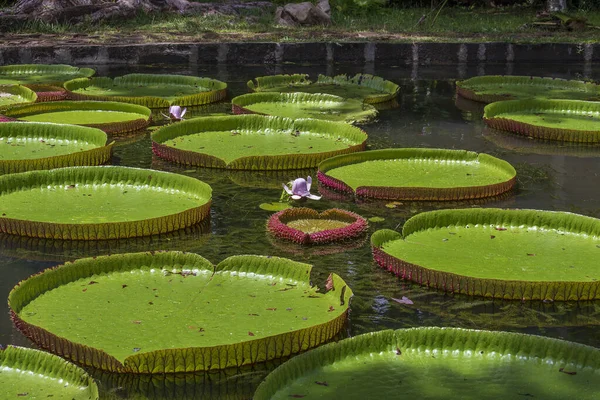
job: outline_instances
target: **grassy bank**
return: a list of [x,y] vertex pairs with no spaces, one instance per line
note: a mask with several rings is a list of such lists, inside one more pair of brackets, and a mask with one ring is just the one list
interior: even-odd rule
[[[527,8],[493,9],[468,10],[463,8],[444,8],[432,25],[434,16],[429,9],[405,9],[383,8],[361,16],[332,11],[333,24],[326,27],[313,27],[293,28],[274,25],[273,10],[248,12],[234,16],[220,15],[198,16],[185,16],[169,14],[143,15],[125,21],[109,22],[98,25],[86,24],[72,25],[66,24],[30,23],[1,36],[6,44],[26,40],[41,41],[45,38],[55,40],[73,40],[103,43],[115,41],[124,42],[259,41],[358,41],[362,40],[408,42],[474,42],[507,41],[520,43],[557,42],[588,43],[600,41],[600,30],[589,28],[582,31],[572,32],[565,30],[547,30],[528,26],[535,20],[536,10]],[[600,11],[588,12],[576,12],[571,15],[585,17],[590,24],[600,26]],[[429,15],[422,23],[418,23],[423,15]]]

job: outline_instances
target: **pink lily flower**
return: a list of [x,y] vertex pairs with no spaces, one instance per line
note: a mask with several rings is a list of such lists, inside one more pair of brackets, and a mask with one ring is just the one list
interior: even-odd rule
[[174,122],[179,121],[184,119],[183,117],[187,111],[187,108],[183,108],[183,109],[179,106],[174,105],[169,107],[169,116],[166,115],[161,113],[165,118],[169,119]]
[[291,198],[295,200],[299,200],[303,198],[308,198],[314,200],[320,200],[321,196],[313,195],[309,192],[312,184],[312,179],[309,175],[306,180],[303,178],[297,178],[292,182],[291,189],[285,184],[282,185],[287,194],[291,196]]

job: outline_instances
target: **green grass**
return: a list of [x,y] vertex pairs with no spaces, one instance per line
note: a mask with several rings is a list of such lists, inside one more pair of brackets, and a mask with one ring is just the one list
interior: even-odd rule
[[[331,26],[304,27],[296,28],[276,26],[273,19],[273,12],[262,10],[243,12],[238,15],[183,16],[175,14],[139,14],[134,18],[95,25],[88,23],[76,25],[36,22],[28,23],[12,33],[26,34],[83,35],[82,39],[101,42],[111,35],[120,39],[146,42],[169,41],[187,42],[200,40],[205,41],[306,41],[385,40],[401,42],[412,42],[416,41],[433,42],[453,41],[458,42],[510,41],[526,43],[545,42],[572,42],[577,43],[596,42],[600,36],[600,29],[588,29],[581,32],[553,31],[527,27],[526,24],[535,21],[536,8],[513,7],[489,9],[444,8],[432,25],[436,13],[427,8],[408,9],[380,8],[364,14],[352,14],[333,10]],[[600,27],[600,11],[579,11],[570,15],[584,17],[592,24]],[[421,24],[417,23],[423,15],[429,15]]]

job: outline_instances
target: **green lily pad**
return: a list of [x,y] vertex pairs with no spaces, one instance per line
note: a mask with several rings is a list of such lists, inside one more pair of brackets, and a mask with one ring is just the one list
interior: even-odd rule
[[0,66],[0,85],[13,84],[29,85],[30,84],[58,84],[62,85],[65,81],[77,78],[89,77],[95,74],[94,70],[90,68],[80,68],[67,65],[55,64],[56,65],[34,64],[24,64],[20,65],[16,65]]
[[380,266],[406,279],[441,290],[471,295],[518,300],[589,300],[600,299],[600,275],[597,268],[597,260],[600,255],[600,220],[575,214],[532,210],[472,209],[428,211],[417,215],[405,222],[402,234],[389,230],[378,230],[371,238],[374,257]]
[[237,116],[197,118],[166,126],[152,133],[153,151],[159,157],[184,164],[216,168],[226,168],[240,170],[275,170],[313,168],[321,161],[335,155],[356,152],[364,149],[367,135],[359,128],[343,123],[309,119],[292,120],[287,118],[252,115],[237,115]]
[[579,399],[596,399],[600,391],[600,381],[596,378],[600,372],[600,349],[555,339],[523,334],[446,328],[426,327],[393,331],[389,330],[361,335],[319,348],[293,358],[267,376],[254,395],[254,400],[271,400],[297,398],[314,399],[344,399],[391,398],[462,399],[518,399],[522,398],[561,399],[572,398],[574,394]]
[[130,74],[112,79],[103,77],[87,79],[74,79],[64,84],[71,98],[79,100],[86,100],[119,101],[141,105],[151,108],[165,108],[171,105],[188,106],[196,106],[216,102],[224,99],[227,94],[227,84],[214,79],[177,75],[143,74]]
[[325,93],[347,98],[357,99],[372,104],[386,102],[391,100],[396,97],[400,89],[399,86],[392,82],[379,77],[367,74],[357,74],[352,77],[345,75],[339,75],[332,77],[319,75],[316,82],[309,81],[307,74],[295,74],[291,75],[278,75],[258,77],[253,81],[248,81],[247,85],[252,90],[256,92],[287,92]]
[[211,199],[211,187],[203,182],[186,176],[152,170],[107,166],[103,167],[76,167],[62,168],[45,171],[34,171],[0,176],[0,232],[19,235],[57,239],[103,240],[145,236],[169,232],[196,224],[208,216]]
[[113,142],[107,145],[107,135],[98,129],[69,125],[38,123],[7,122],[0,124],[0,174],[19,172],[31,170],[83,165],[97,165],[105,163],[110,159]]
[[2,390],[4,399],[15,399],[19,398],[40,399],[48,398],[82,400],[98,400],[98,387],[92,378],[81,368],[58,357],[42,351],[12,346],[5,348],[0,347],[0,386]]
[[35,92],[30,89],[23,86],[17,85],[0,85],[0,110],[3,110],[15,105],[19,104],[28,103],[33,103],[37,100],[37,96]]
[[481,153],[459,150],[404,148],[406,149],[388,149],[371,151],[334,157],[319,163],[318,179],[322,185],[341,192],[354,193],[358,196],[382,199],[399,200],[437,201],[442,200],[467,200],[494,196],[508,191],[514,186],[516,172],[510,164],[500,159]]
[[110,134],[120,134],[134,131],[144,128],[149,125],[151,112],[148,108],[137,105],[114,102],[84,101],[57,101],[15,106],[3,113],[4,115],[24,121],[37,122],[44,122],[79,125],[101,129]]
[[283,210],[293,207],[287,202],[273,202],[269,203],[260,203],[259,208],[266,211],[270,211],[274,212]]
[[[14,323],[24,334],[39,345],[82,364],[109,371],[135,373],[166,373],[204,371],[237,367],[288,356],[319,345],[333,338],[344,326],[352,292],[338,275],[332,275],[331,290],[323,294],[310,285],[310,265],[274,257],[252,256],[236,256],[228,258],[215,267],[209,261],[194,253],[159,252],[155,253],[136,253],[81,259],[33,276],[18,284],[8,296]],[[56,307],[60,307],[60,318],[55,318]]]
[[254,93],[242,95],[232,99],[232,110],[234,114],[253,113],[285,117],[294,119],[303,118],[310,118],[351,123],[365,123],[374,119],[379,114],[373,106],[354,99],[345,99],[341,97],[327,94],[315,93],[280,93],[267,92],[263,93]]
[[586,143],[600,143],[600,102],[596,102],[572,100],[551,100],[530,99],[524,100],[503,101],[490,104],[485,107],[484,120],[488,126],[496,129],[508,131],[534,138],[563,141]]
[[600,100],[600,86],[592,83],[555,78],[520,76],[479,76],[455,83],[457,94],[471,100],[488,103],[505,100],[535,98],[542,99],[557,99],[590,100],[596,101]]

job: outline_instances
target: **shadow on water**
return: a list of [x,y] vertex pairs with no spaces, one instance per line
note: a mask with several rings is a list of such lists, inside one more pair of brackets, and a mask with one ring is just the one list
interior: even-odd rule
[[[216,264],[230,255],[259,254],[285,257],[315,265],[310,279],[321,287],[331,271],[340,275],[353,290],[349,327],[352,335],[389,328],[394,329],[421,326],[443,326],[514,331],[555,337],[600,347],[600,302],[558,303],[500,301],[446,294],[402,280],[374,265],[368,239],[339,247],[295,248],[273,241],[266,232],[266,222],[271,213],[258,208],[261,203],[279,201],[281,184],[297,177],[315,176],[315,170],[268,173],[215,170],[171,164],[152,155],[150,135],[146,133],[128,138],[120,138],[112,159],[112,164],[168,171],[201,179],[213,187],[213,198],[210,221],[204,226],[163,236],[105,243],[61,242],[0,235],[0,298],[6,299],[13,285],[28,276],[66,260],[115,252],[175,249],[196,252]],[[368,148],[419,147],[462,149],[488,153],[514,164],[518,172],[518,189],[504,197],[487,199],[474,203],[423,203],[401,202],[388,207],[389,202],[370,201],[329,195],[315,183],[312,191],[324,195],[320,201],[309,201],[302,204],[320,211],[334,207],[347,209],[368,218],[380,216],[379,222],[370,222],[369,235],[381,228],[400,230],[405,220],[417,213],[440,208],[475,207],[504,207],[572,211],[600,218],[600,180],[596,149],[532,141],[501,133],[495,141],[474,110],[468,119],[455,104],[455,80],[482,73],[505,74],[507,66],[487,64],[482,66],[402,67],[379,68],[369,71],[399,84],[402,92],[393,107],[381,107],[378,122],[361,127],[369,134]],[[254,370],[212,375],[149,377],[118,377],[95,373],[101,383],[103,398],[175,399],[198,398],[250,398],[256,386],[274,365],[268,365]],[[230,97],[247,93],[246,81],[254,77],[274,73],[335,74],[365,72],[363,65],[305,67],[296,65],[264,66],[241,67],[205,66],[164,67],[124,66],[102,69],[98,74],[112,76],[134,72],[173,73],[212,77],[229,82]],[[545,65],[511,65],[512,74],[533,74],[575,79],[584,71],[581,65],[553,65],[551,73]],[[0,321],[0,343],[27,344],[23,337],[13,329],[5,307]],[[190,112],[190,117],[210,113],[230,113],[229,104],[222,103]],[[393,300],[404,295],[414,301],[413,305],[401,304]],[[592,74],[600,78],[600,69],[595,67]],[[155,116],[155,125],[167,123]]]

